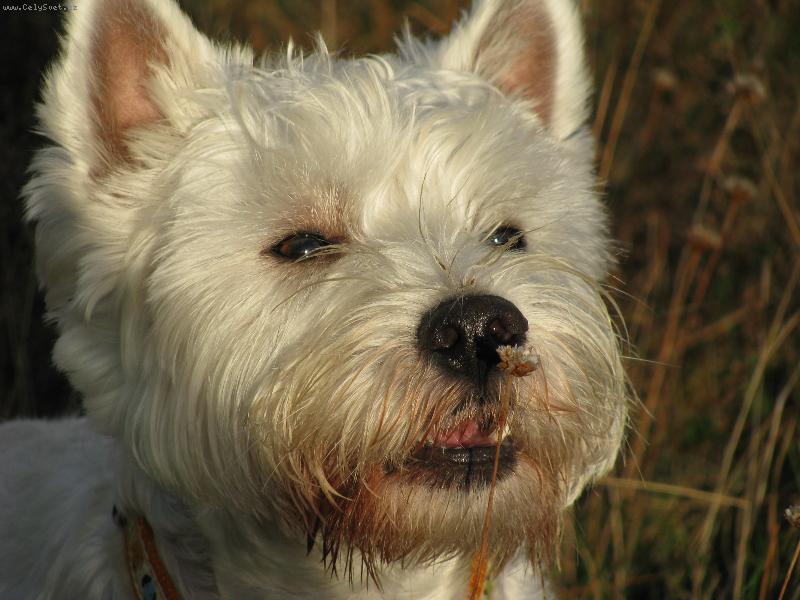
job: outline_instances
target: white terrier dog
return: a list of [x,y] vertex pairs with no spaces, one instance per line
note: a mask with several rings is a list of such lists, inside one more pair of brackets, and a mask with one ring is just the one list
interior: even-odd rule
[[3,599],[393,599],[538,598],[546,594],[539,564],[553,554],[563,513],[585,486],[612,466],[624,432],[628,399],[618,341],[600,289],[610,263],[605,212],[594,190],[593,143],[586,125],[588,85],[578,14],[569,0],[480,0],[447,38],[436,42],[401,37],[398,54],[339,61],[324,49],[255,61],[248,48],[218,46],[197,32],[171,0],[85,0],[69,16],[62,57],[48,75],[38,118],[52,145],[38,152],[26,194],[29,218],[36,223],[39,274],[59,336],[53,358],[84,399],[88,419],[8,423],[0,429],[0,594]]

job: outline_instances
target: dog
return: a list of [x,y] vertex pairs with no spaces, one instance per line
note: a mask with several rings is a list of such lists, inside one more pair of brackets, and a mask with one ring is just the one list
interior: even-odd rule
[[82,0],[68,15],[61,56],[46,77],[37,119],[50,144],[36,154],[24,193],[29,221],[35,223],[38,275],[57,336],[52,358],[82,397],[87,417],[5,423],[0,430],[0,597],[7,599],[415,599],[532,599],[553,595],[543,572],[556,547],[564,513],[584,488],[612,467],[624,436],[630,395],[622,365],[620,343],[602,288],[614,255],[593,169],[594,142],[586,124],[590,89],[577,8],[568,0],[478,0],[446,37],[423,40],[401,33],[396,53],[348,60],[328,53],[322,40],[306,55],[293,48],[259,59],[245,46],[215,44],[197,31],[172,0]]

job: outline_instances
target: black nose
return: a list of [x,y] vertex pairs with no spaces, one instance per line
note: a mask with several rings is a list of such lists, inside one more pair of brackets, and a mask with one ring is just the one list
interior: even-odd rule
[[514,304],[503,298],[491,295],[468,295],[444,301],[423,317],[417,332],[418,342],[422,352],[430,356],[442,367],[451,372],[483,382],[490,370],[499,363],[497,348],[503,345],[522,345],[526,340],[528,322]]

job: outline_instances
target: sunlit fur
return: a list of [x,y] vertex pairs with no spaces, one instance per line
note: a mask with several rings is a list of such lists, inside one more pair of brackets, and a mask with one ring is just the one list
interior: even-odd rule
[[[604,210],[595,192],[591,139],[584,127],[587,88],[577,16],[567,0],[485,0],[444,42],[402,40],[399,54],[340,61],[321,44],[310,56],[289,50],[254,64],[249,50],[220,48],[199,35],[174,5],[153,0],[92,0],[71,14],[63,59],[48,75],[39,122],[53,144],[37,153],[26,195],[29,218],[36,223],[38,271],[59,336],[53,358],[81,394],[93,426],[114,442],[86,432],[83,445],[107,444],[103,496],[90,511],[110,514],[112,501],[128,514],[145,514],[161,538],[166,564],[187,598],[462,598],[466,592],[466,567],[479,546],[489,489],[461,491],[416,484],[404,465],[418,445],[468,416],[497,423],[500,402],[475,408],[472,389],[429,363],[417,348],[415,333],[424,313],[451,297],[473,293],[498,295],[514,303],[529,322],[528,344],[540,361],[533,375],[493,386],[493,394],[510,396],[509,422],[520,459],[514,475],[496,484],[490,542],[496,598],[530,598],[541,592],[538,561],[553,554],[562,514],[586,485],[611,468],[624,431],[627,397],[617,338],[601,289],[611,260]],[[113,154],[101,142],[112,137],[93,114],[93,32],[103,18],[133,9],[153,16],[163,46],[153,56],[145,90],[162,118],[126,129],[124,150]],[[554,114],[548,123],[537,112],[537,99],[496,87],[479,60],[485,30],[498,10],[549,14],[556,56],[564,65],[554,83]],[[125,569],[88,544],[49,550],[101,556],[63,568],[70,596],[36,576],[25,577],[16,546],[37,543],[33,533],[29,542],[0,540],[0,596],[126,598],[114,577],[92,578],[93,571]],[[314,231],[336,242],[316,258],[290,263],[269,252],[273,245],[297,231]],[[513,253],[486,243],[488,235],[500,225],[512,225],[525,233],[527,250]],[[507,30],[491,47],[493,69],[503,52],[512,67],[523,45]],[[86,426],[69,420],[46,434],[57,458],[58,430]],[[2,498],[3,513],[25,510],[26,500]],[[79,489],[82,469],[95,468],[76,461],[71,478]],[[119,533],[103,524],[103,547]],[[22,442],[24,430],[5,439]]]

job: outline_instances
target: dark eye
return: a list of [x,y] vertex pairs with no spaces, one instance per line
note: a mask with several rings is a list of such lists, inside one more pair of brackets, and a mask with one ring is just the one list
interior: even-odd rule
[[278,257],[290,260],[296,260],[310,258],[320,250],[334,244],[319,234],[310,232],[299,232],[285,238],[276,244],[271,248],[271,252]]
[[505,225],[499,227],[492,232],[487,239],[488,243],[495,246],[506,246],[506,249],[512,251],[520,251],[526,249],[526,241],[522,231],[515,227]]

